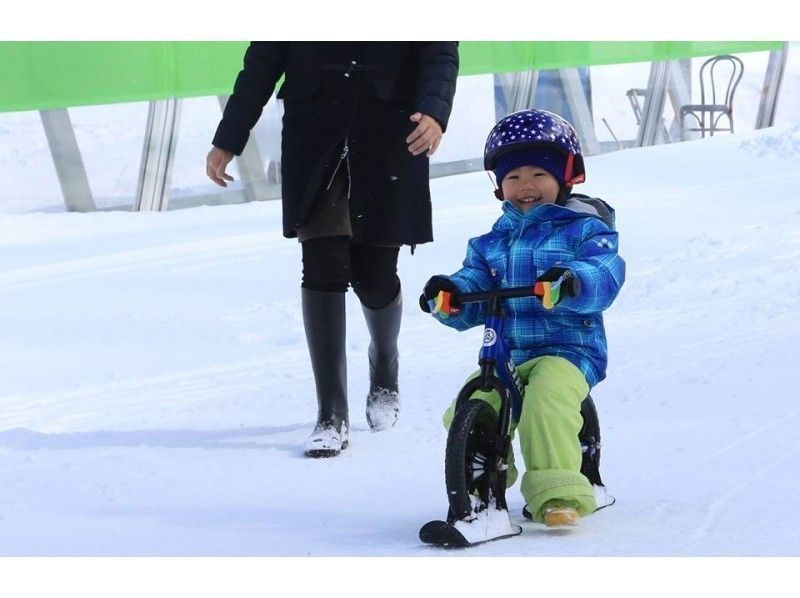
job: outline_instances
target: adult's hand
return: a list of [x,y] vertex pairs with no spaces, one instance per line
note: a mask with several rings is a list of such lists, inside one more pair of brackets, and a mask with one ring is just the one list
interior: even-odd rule
[[224,171],[234,157],[234,153],[213,146],[207,157],[207,163],[206,167],[207,175],[213,182],[222,187],[227,187],[226,181],[234,181],[233,177],[229,175]]
[[408,150],[415,156],[419,155],[424,152],[429,157],[433,155],[437,149],[443,134],[441,127],[437,121],[430,116],[417,112],[410,116],[411,121],[418,123],[418,125],[407,138],[406,141],[409,145]]

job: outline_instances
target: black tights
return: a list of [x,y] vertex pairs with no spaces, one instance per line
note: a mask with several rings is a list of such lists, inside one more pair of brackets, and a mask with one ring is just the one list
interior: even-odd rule
[[390,304],[395,299],[400,288],[400,283],[397,273],[397,263],[399,248],[356,244],[352,243],[348,236],[313,238],[302,243],[303,276],[302,287],[312,290],[332,292],[346,292],[350,284],[363,305],[371,309],[380,309]]

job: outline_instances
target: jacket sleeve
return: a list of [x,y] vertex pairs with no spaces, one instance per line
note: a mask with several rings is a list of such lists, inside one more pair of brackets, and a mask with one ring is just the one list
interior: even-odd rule
[[581,294],[577,297],[567,297],[559,304],[566,309],[579,313],[596,313],[605,310],[612,304],[625,280],[625,262],[618,254],[618,234],[606,226],[601,220],[594,218],[587,218],[577,255],[577,259],[558,265],[568,268],[581,280]]
[[418,55],[418,76],[415,103],[415,110],[435,119],[445,132],[447,126],[455,92],[459,65],[458,42],[425,42],[420,44]]
[[[465,293],[491,290],[496,286],[489,272],[489,268],[479,249],[478,237],[469,241],[466,256],[461,269],[452,275],[448,277],[458,288],[460,292]],[[465,330],[485,323],[487,309],[485,302],[480,303],[471,303],[463,305],[459,313],[448,317],[440,321],[444,324],[458,330]]]
[[222,118],[212,142],[214,146],[230,151],[237,155],[241,154],[248,140],[250,132],[260,117],[265,106],[272,94],[277,83],[284,71],[289,42],[269,42],[257,41],[251,42],[244,56],[243,67],[236,79],[232,93],[225,107]]

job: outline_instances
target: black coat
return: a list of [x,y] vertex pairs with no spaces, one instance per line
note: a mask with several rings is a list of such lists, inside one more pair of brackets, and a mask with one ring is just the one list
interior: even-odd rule
[[[432,240],[428,157],[411,155],[405,140],[417,125],[408,118],[417,111],[432,117],[446,130],[456,84],[458,61],[457,42],[251,42],[244,58],[244,67],[238,76],[212,144],[239,155],[282,74],[286,78],[276,97],[284,100],[282,154],[283,235],[294,238],[306,220],[311,204],[332,177],[337,167],[350,168],[350,210],[354,241],[389,245],[416,244]],[[348,151],[347,159],[340,160],[346,143]]]

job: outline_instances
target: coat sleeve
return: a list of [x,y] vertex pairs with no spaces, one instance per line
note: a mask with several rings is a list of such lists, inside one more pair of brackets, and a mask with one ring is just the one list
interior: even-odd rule
[[257,41],[251,42],[244,56],[243,67],[236,79],[233,90],[224,110],[222,118],[212,142],[214,146],[230,151],[237,155],[241,154],[248,140],[250,132],[260,117],[262,112],[285,68],[288,42],[269,42]]
[[418,54],[418,76],[415,103],[415,110],[436,119],[444,132],[447,127],[455,92],[459,65],[458,42],[421,42]]
[[[463,293],[491,290],[496,286],[489,272],[489,268],[479,248],[479,237],[469,240],[466,256],[461,269],[452,275],[448,277],[458,288]],[[485,323],[487,308],[485,302],[480,303],[471,303],[463,305],[460,312],[440,321],[444,324],[458,330],[465,330]]]
[[625,280],[625,262],[618,254],[618,234],[598,219],[590,218],[584,228],[581,242],[578,248],[576,260],[559,264],[560,266],[568,268],[581,280],[581,294],[577,297],[567,297],[560,304],[565,309],[579,313],[596,313],[605,310],[612,304]]

